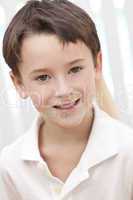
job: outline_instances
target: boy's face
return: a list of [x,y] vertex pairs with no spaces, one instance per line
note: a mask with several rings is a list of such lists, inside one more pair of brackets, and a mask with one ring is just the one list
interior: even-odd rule
[[25,39],[22,46],[21,52],[22,62],[19,67],[21,76],[21,83],[18,79],[18,77],[11,75],[15,85],[21,97],[26,98],[24,97],[30,96],[37,110],[43,114],[45,120],[49,122],[54,123],[59,126],[63,127],[67,127],[79,125],[85,117],[91,113],[92,104],[92,100],[95,95],[95,79],[99,76],[100,72],[101,64],[100,56],[98,55],[96,68],[94,67],[93,58],[91,52],[88,48],[84,43],[79,41],[76,43],[69,43],[64,46],[55,35],[37,34]]

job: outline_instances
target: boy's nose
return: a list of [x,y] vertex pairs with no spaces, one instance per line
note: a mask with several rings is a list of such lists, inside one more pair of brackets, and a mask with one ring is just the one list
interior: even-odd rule
[[66,96],[66,97],[70,95],[72,91],[72,88],[70,87],[70,83],[66,80],[63,78],[59,78],[57,82],[56,91],[55,90],[56,96],[57,97],[62,97]]

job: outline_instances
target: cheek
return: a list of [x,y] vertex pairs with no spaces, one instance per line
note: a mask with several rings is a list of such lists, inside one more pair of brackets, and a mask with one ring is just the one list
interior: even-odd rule
[[43,110],[48,108],[50,106],[50,102],[52,97],[50,92],[47,90],[41,88],[40,90],[36,90],[35,92],[35,90],[29,93],[31,94],[29,95],[34,105],[39,112],[43,111]]
[[43,102],[45,101],[44,97],[40,94],[35,92],[31,94],[30,97],[31,98],[34,105],[38,111],[39,111],[42,106],[42,104],[45,104]]
[[84,91],[88,93],[88,96],[90,93],[90,95],[94,93],[95,91],[95,80],[94,73],[86,73],[86,75],[85,75],[83,80],[82,83],[84,86],[83,85]]
[[84,87],[83,94],[84,92],[83,96],[85,100],[90,101],[91,101],[91,100],[95,95],[95,89],[94,84],[91,83],[93,82],[89,82],[89,81],[85,83],[83,89]]
[[82,81],[83,94],[84,92],[83,97],[85,99],[83,99],[87,106],[88,107],[90,107],[92,104],[93,99],[95,96],[96,95],[95,82],[94,76],[93,75],[91,76],[86,76],[83,82]]

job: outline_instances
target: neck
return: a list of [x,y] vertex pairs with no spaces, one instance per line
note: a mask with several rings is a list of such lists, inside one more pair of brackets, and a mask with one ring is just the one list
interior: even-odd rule
[[73,145],[86,143],[87,142],[90,135],[93,123],[94,117],[94,112],[92,109],[92,114],[88,116],[85,117],[81,124],[76,127],[70,128],[68,129],[56,126],[57,125],[53,124],[52,125],[47,122],[44,123],[40,129],[39,140],[41,148],[42,148],[53,145],[64,146],[64,147],[72,144]]

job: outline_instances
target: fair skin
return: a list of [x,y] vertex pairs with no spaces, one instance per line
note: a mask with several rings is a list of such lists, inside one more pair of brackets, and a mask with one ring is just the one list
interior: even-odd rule
[[79,41],[76,43],[69,43],[64,46],[55,35],[36,34],[26,38],[23,42],[21,52],[22,61],[19,67],[21,78],[14,75],[11,71],[11,77],[17,90],[22,98],[30,97],[37,110],[40,112],[44,119],[44,122],[40,128],[39,137],[39,147],[41,155],[47,163],[52,174],[60,179],[60,180],[65,181],[70,173],[78,163],[84,150],[88,140],[93,122],[94,117],[93,112],[92,101],[96,93],[95,84],[96,79],[99,79],[101,75],[101,53],[98,54],[96,67],[94,67],[93,57],[89,48],[84,43]]

